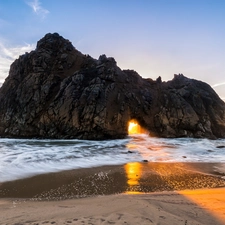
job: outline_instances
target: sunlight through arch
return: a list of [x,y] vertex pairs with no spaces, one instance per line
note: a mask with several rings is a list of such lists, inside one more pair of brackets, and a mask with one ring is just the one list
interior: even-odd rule
[[129,121],[128,124],[128,133],[129,135],[136,134],[142,134],[147,132],[138,124],[137,120],[133,119]]

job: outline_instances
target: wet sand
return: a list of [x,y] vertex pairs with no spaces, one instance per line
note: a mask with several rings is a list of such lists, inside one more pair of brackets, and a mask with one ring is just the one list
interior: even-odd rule
[[192,224],[225,224],[225,187],[225,181],[223,178],[225,175],[225,168],[224,164],[217,163],[127,163],[129,164],[118,166],[107,166],[95,168],[74,170],[40,175],[33,177],[0,184],[0,224],[181,224],[185,225]]
[[124,193],[144,193],[164,191],[182,190],[187,189],[212,188],[221,187],[225,186],[225,180],[220,178],[225,176],[224,164],[208,163],[141,163],[135,162],[117,166],[106,166],[93,168],[72,170],[55,173],[51,173],[39,175],[32,177],[4,183],[0,184],[0,198],[26,198],[38,200],[58,200],[79,198],[102,195],[106,195]]

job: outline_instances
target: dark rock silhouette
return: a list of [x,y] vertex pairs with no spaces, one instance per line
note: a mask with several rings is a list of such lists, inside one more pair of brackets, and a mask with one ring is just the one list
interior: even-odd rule
[[116,64],[115,58],[108,58],[104,55],[100,56],[98,60],[94,59],[88,55],[84,55],[75,49],[71,43],[56,33],[46,35],[37,44],[36,50],[32,51],[21,56],[11,65],[9,75],[0,89],[0,137],[58,138],[102,139],[115,138],[124,138],[128,132],[128,121],[134,119],[153,136],[168,137],[197,137],[216,138],[225,137],[225,104],[208,84],[186,77],[181,74],[174,76],[173,80],[163,83],[160,76],[156,81],[149,79],[144,79],[133,70],[121,70]]

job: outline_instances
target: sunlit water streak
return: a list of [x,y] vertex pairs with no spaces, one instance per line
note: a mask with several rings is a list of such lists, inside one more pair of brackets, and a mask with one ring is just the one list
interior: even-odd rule
[[157,138],[148,137],[147,135],[142,134],[140,135],[132,135],[126,139],[98,141],[76,140],[47,140],[25,139],[0,139],[0,182],[18,179],[38,174],[80,168],[86,168],[104,165],[111,165],[122,164],[130,162],[140,162],[144,160],[151,162],[221,162],[225,163],[225,139],[214,140],[186,138],[175,139]]

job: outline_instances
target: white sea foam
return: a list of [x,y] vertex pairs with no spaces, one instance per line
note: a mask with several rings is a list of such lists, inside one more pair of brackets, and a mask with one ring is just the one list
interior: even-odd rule
[[147,160],[151,162],[225,162],[225,139],[213,140],[184,138],[176,139],[152,138],[145,135],[133,135],[126,139],[120,140],[92,141],[80,140],[46,140],[24,139],[0,139],[0,182],[18,179],[38,174],[80,168],[86,168],[104,165],[110,165],[123,164],[129,162],[140,162],[143,160]]

